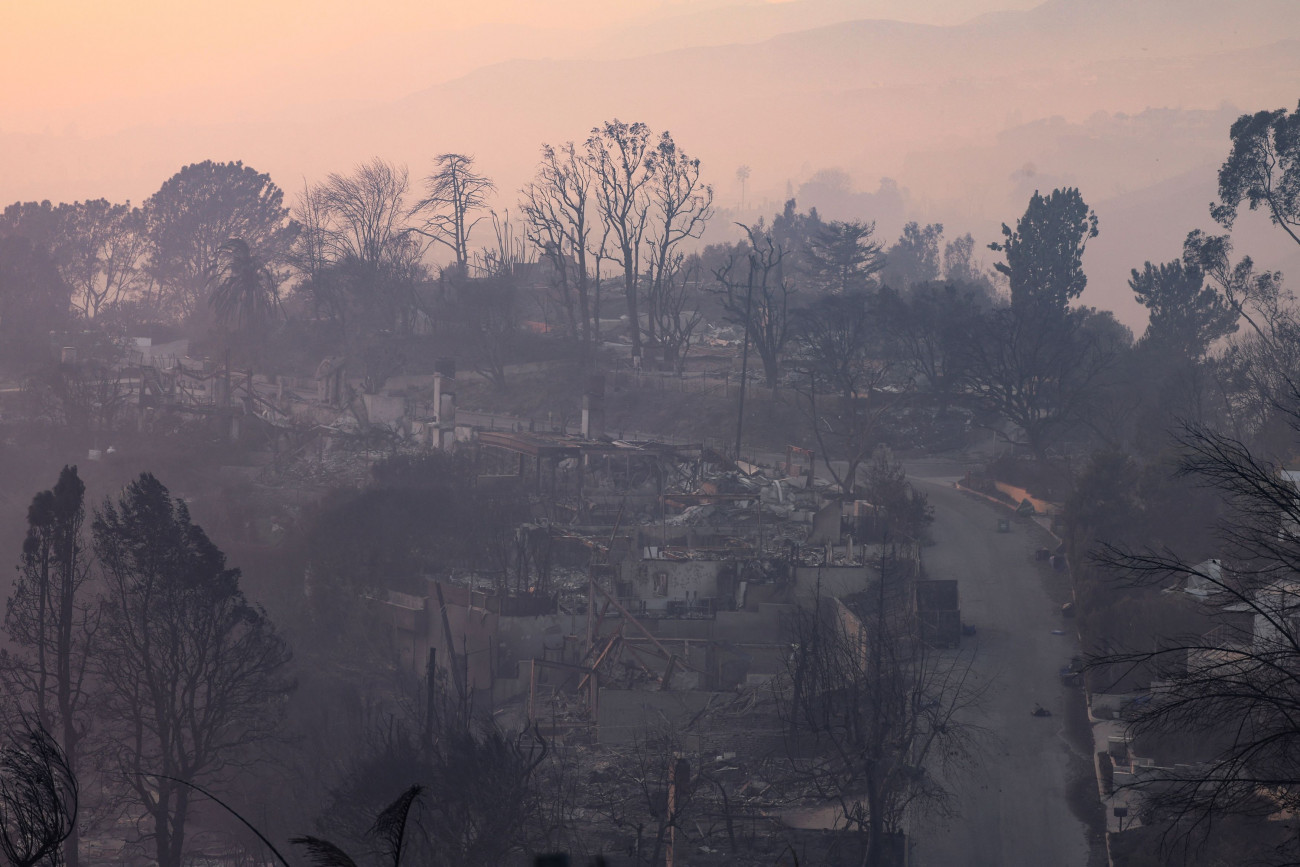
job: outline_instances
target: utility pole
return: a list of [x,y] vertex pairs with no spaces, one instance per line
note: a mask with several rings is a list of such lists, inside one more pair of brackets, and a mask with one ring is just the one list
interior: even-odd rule
[[740,460],[747,378],[747,370],[749,339],[751,322],[752,299],[755,265],[756,267],[755,254],[751,252],[749,256],[749,270],[747,286],[742,355],[742,367],[740,383],[740,392],[735,447],[735,459]]

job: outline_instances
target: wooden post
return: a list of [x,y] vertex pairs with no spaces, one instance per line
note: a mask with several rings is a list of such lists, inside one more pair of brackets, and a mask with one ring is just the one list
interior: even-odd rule
[[435,696],[436,678],[436,648],[429,647],[427,657],[426,680],[426,711],[425,738],[426,746],[431,748],[433,743],[434,723],[436,712],[436,700]]
[[677,805],[679,798],[683,798],[688,793],[690,777],[689,764],[687,760],[678,755],[671,760],[666,810],[669,824],[665,867],[674,867],[677,817]]
[[450,666],[460,702],[464,705],[466,698],[466,685],[461,676],[461,670],[457,662],[453,638],[452,638],[447,610],[441,583],[435,580],[434,585],[439,606],[444,639],[450,655]]
[[537,665],[536,658],[530,661],[530,669],[529,692],[527,710],[527,717],[530,722],[535,719],[535,697],[537,682]]
[[751,326],[751,312],[754,276],[754,261],[751,254],[749,273],[747,284],[746,305],[742,351],[742,365],[734,458],[739,461],[740,455],[743,429],[745,397],[746,393],[750,330]]
[[594,569],[589,565],[589,581],[587,601],[586,655],[588,658],[592,652],[595,636],[595,630],[597,626],[594,609],[595,601],[595,580]]

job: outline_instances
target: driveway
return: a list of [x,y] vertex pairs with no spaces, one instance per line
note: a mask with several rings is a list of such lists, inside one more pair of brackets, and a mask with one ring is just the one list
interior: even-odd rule
[[[1085,825],[1073,815],[1066,799],[1072,749],[1064,733],[1065,688],[1060,684],[1059,671],[1078,650],[1074,632],[1063,624],[1052,596],[1062,597],[1066,578],[1034,560],[1036,548],[1055,544],[1045,530],[1025,519],[1013,519],[1011,533],[997,533],[997,520],[1009,512],[952,486],[956,467],[922,463],[908,467],[911,480],[928,496],[937,516],[931,532],[936,543],[922,551],[928,577],[958,579],[963,621],[978,628],[977,636],[964,638],[964,651],[973,651],[973,679],[986,690],[971,720],[986,729],[982,756],[967,778],[951,781],[960,815],[948,820],[921,817],[912,822],[913,864],[929,867],[1012,867],[1034,865],[1086,867],[1089,854]],[[1030,716],[1036,702],[1053,712],[1049,719]]]

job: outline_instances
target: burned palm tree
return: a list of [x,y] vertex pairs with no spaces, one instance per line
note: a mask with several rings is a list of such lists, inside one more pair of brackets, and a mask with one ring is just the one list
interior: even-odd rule
[[214,269],[215,282],[210,302],[221,325],[253,340],[281,315],[277,276],[267,263],[254,252],[246,241],[232,237],[220,245]]
[[75,828],[79,799],[78,784],[65,756],[55,739],[40,724],[25,721],[9,731],[4,746],[0,748],[0,849],[7,863],[16,867],[29,867],[40,863],[61,864],[60,847]]
[[[378,815],[368,833],[380,846],[384,864],[394,867],[400,867],[410,812],[424,790],[424,786],[412,785]],[[291,843],[305,849],[311,862],[319,867],[357,867],[355,860],[334,843],[312,836],[292,838]]]

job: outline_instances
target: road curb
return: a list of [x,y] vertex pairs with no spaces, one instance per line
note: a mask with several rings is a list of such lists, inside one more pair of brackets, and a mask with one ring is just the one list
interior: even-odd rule
[[[953,487],[958,490],[970,494],[1015,513],[1018,507],[1005,501],[964,485],[959,480],[953,482]],[[1100,766],[1094,741],[1090,756],[1098,800],[1103,810],[1103,818],[1106,804],[1103,792]],[[1084,694],[1085,706],[1090,732],[1096,720],[1091,713],[1092,696],[1085,677],[1082,687]],[[1108,867],[1115,867],[1111,850],[1112,834],[1107,823],[1103,833],[1106,861]],[[1073,565],[1066,557],[1066,574],[1069,580],[1071,598],[1077,603],[1075,577],[1073,573]],[[1052,532],[1050,528],[1039,526],[1059,544],[1064,540]],[[1076,625],[1075,635],[1080,647],[1083,648],[1083,638]]]

